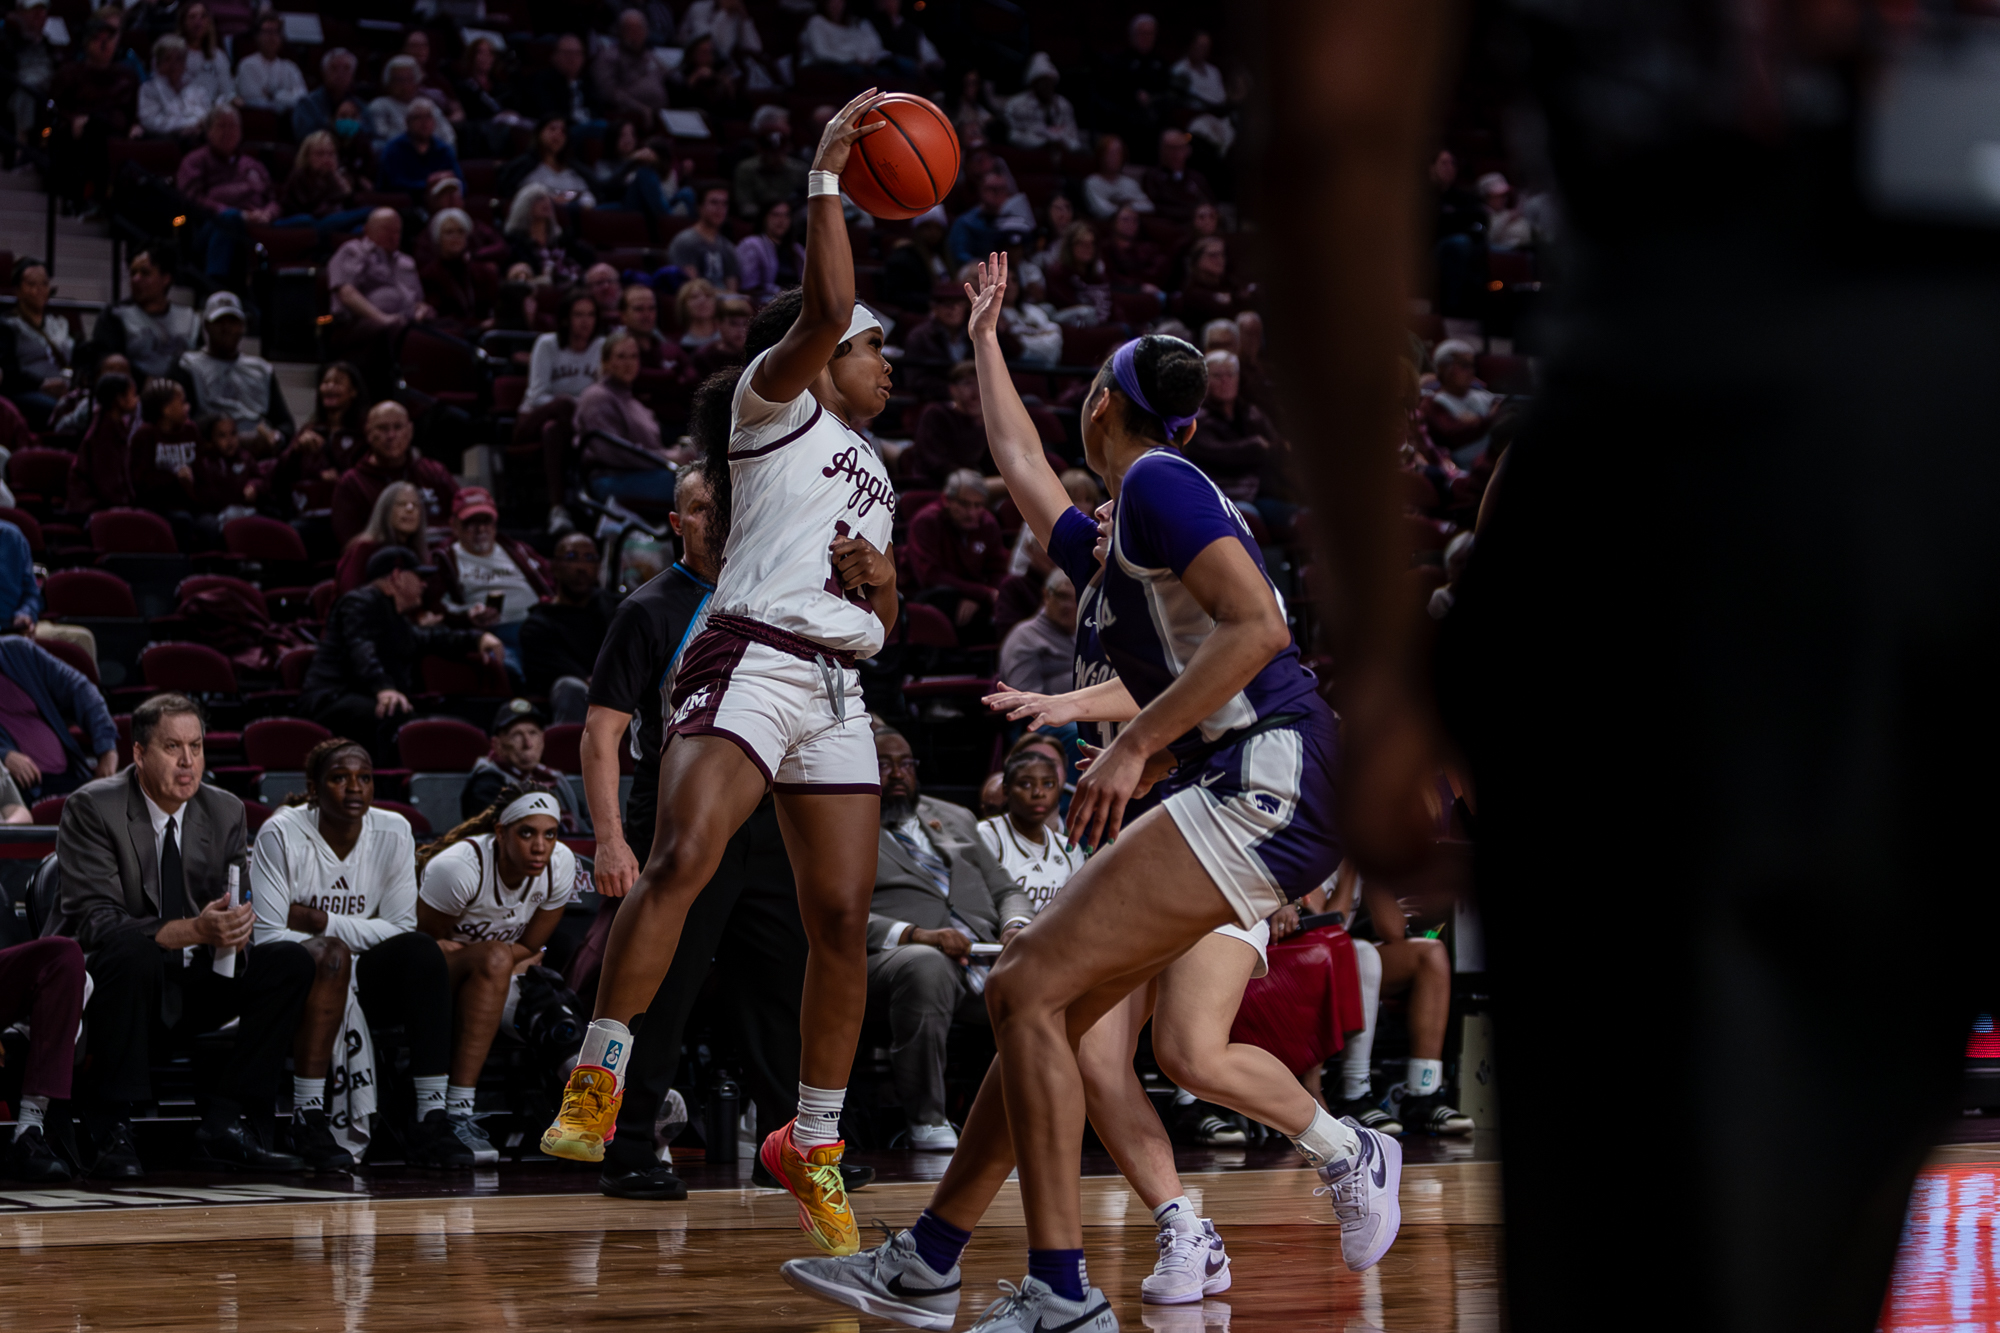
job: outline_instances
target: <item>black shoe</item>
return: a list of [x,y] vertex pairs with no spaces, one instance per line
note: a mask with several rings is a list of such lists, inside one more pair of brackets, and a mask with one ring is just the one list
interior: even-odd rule
[[1329,1112],[1336,1118],[1351,1118],[1362,1126],[1390,1137],[1401,1137],[1404,1132],[1404,1125],[1385,1111],[1372,1097],[1363,1097],[1334,1103]]
[[1441,1093],[1422,1098],[1406,1099],[1400,1105],[1401,1120],[1409,1131],[1435,1136],[1459,1136],[1471,1134],[1475,1128],[1473,1120],[1445,1102]]
[[75,1176],[68,1163],[54,1152],[38,1125],[20,1131],[14,1139],[0,1173],[19,1181],[40,1184],[54,1184],[70,1181]]
[[311,1110],[297,1116],[291,1127],[291,1146],[313,1172],[351,1172],[357,1167],[353,1155],[341,1145],[332,1132],[329,1118],[324,1110]]
[[658,1160],[651,1148],[650,1138],[620,1136],[613,1139],[606,1149],[599,1183],[601,1193],[608,1197],[650,1201],[683,1201],[687,1195],[686,1185],[672,1169],[670,1163]]
[[[873,1183],[877,1174],[876,1169],[870,1166],[842,1163],[840,1167],[845,1190],[850,1193]],[[752,1183],[756,1187],[768,1189],[781,1189],[785,1188],[764,1166],[760,1155],[753,1158]]]
[[441,1169],[470,1169],[477,1164],[475,1152],[462,1140],[445,1109],[437,1109],[430,1112],[412,1128],[407,1137],[406,1161],[408,1165]]
[[144,1170],[136,1149],[129,1121],[121,1119],[110,1126],[107,1132],[96,1136],[100,1148],[88,1174],[97,1180],[137,1180],[143,1178]]
[[302,1173],[308,1168],[305,1159],[295,1154],[276,1151],[264,1146],[245,1122],[239,1117],[219,1128],[201,1127],[195,1134],[196,1164],[207,1169],[280,1173]]

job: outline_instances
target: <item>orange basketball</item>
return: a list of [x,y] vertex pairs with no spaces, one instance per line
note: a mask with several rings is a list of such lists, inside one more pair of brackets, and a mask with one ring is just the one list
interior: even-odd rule
[[896,220],[912,218],[941,203],[954,184],[960,168],[960,146],[950,120],[936,105],[919,96],[892,92],[858,122],[863,125],[886,120],[890,128],[875,131],[855,143],[841,178],[842,187],[857,207],[878,218]]

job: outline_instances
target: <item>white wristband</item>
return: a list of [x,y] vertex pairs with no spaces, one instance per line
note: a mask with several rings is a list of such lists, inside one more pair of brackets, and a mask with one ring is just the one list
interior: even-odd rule
[[821,170],[810,171],[807,194],[809,199],[822,196],[837,196],[841,193],[838,173]]

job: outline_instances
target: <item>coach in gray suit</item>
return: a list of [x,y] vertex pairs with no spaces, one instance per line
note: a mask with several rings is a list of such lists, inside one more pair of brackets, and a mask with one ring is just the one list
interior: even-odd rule
[[870,1016],[887,1016],[892,1032],[891,1058],[894,1081],[910,1124],[912,1147],[949,1152],[957,1141],[945,1115],[944,1071],[947,1033],[954,1018],[985,1022],[984,983],[990,960],[974,962],[969,953],[972,943],[1004,943],[1032,918],[1031,902],[980,843],[971,811],[921,795],[914,757],[906,740],[890,728],[875,732],[882,789],[878,863],[869,928],[868,988]]
[[131,1179],[143,1174],[128,1119],[135,1105],[153,1100],[149,1074],[155,1031],[201,1034],[240,1017],[233,1052],[209,1098],[195,1144],[203,1165],[236,1169],[303,1170],[302,1159],[264,1147],[244,1120],[245,1109],[269,1110],[314,971],[313,958],[298,943],[267,943],[238,956],[234,978],[214,971],[214,950],[247,947],[255,914],[247,903],[232,908],[227,901],[227,867],[246,861],[245,807],[236,796],[201,782],[206,763],[200,706],[184,696],[164,693],[142,703],[132,715],[132,768],[77,788],[64,806],[56,838],[61,897],[45,933],[76,938],[96,987],[86,1011],[89,1065],[79,1093],[98,1153],[92,1176]]

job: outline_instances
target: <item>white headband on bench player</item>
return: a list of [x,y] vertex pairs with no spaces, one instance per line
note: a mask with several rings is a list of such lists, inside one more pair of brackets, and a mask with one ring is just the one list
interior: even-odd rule
[[545,792],[530,792],[519,797],[500,812],[498,823],[502,825],[510,824],[526,817],[539,814],[560,818],[560,807],[552,795]]

